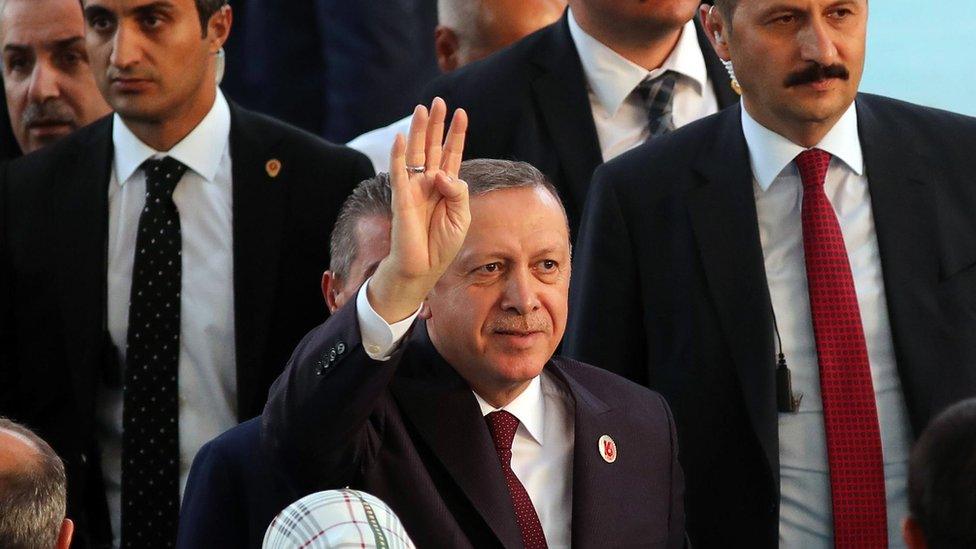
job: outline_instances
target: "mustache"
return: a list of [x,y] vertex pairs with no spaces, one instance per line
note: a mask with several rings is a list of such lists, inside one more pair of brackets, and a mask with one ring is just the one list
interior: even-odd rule
[[109,80],[124,79],[151,79],[149,75],[140,74],[133,70],[125,68],[122,69],[112,66],[107,69],[107,75]]
[[791,87],[815,82],[831,78],[836,78],[844,80],[848,80],[850,76],[848,70],[845,66],[840,64],[824,65],[817,63],[812,63],[802,70],[789,74],[784,81],[785,87]]
[[69,124],[74,127],[76,125],[75,114],[69,105],[61,99],[49,99],[41,103],[33,102],[29,103],[25,109],[22,116],[21,124],[26,128],[37,125],[54,124]]
[[520,333],[539,332],[548,332],[552,330],[552,325],[549,319],[546,315],[538,314],[533,315],[515,315],[495,317],[488,325],[488,329],[492,332],[516,332]]

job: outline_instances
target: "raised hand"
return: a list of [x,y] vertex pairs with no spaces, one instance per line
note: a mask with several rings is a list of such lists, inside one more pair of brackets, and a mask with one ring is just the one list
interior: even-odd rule
[[423,106],[417,106],[414,112],[409,135],[406,139],[398,133],[391,152],[392,224],[390,255],[381,262],[369,284],[368,293],[370,304],[379,315],[391,323],[404,319],[415,312],[457,254],[464,240],[470,221],[467,185],[458,178],[467,126],[467,115],[461,108],[455,111],[446,139],[442,145],[447,107],[443,100],[436,98],[429,111]]

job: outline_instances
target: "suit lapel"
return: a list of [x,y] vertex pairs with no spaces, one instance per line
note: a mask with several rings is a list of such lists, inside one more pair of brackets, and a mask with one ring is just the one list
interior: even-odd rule
[[[936,386],[945,381],[931,375],[931,368],[926,368],[932,356],[931,350],[938,347],[936,330],[940,324],[938,304],[934,297],[940,274],[938,219],[933,187],[926,182],[933,177],[938,180],[941,170],[937,164],[919,156],[925,147],[912,143],[911,134],[891,132],[893,124],[880,121],[871,107],[869,99],[859,96],[856,102],[861,145],[863,149],[884,280],[890,325],[903,389],[907,394],[940,394]],[[917,411],[910,416],[916,434],[924,427],[925,417]]]
[[94,123],[77,144],[75,156],[66,163],[66,178],[58,187],[58,192],[51,198],[57,201],[56,214],[63,229],[60,234],[67,235],[61,243],[59,255],[61,263],[66,266],[62,279],[64,306],[62,311],[66,349],[72,349],[81,353],[69,369],[77,401],[82,410],[93,410],[100,372],[106,317],[108,186],[110,181],[113,149],[111,135],[112,117],[106,117]]
[[521,535],[515,519],[515,513],[490,435],[480,409],[468,385],[440,356],[430,342],[424,324],[419,324],[410,344],[417,352],[413,353],[410,365],[404,365],[394,380],[391,388],[399,407],[470,502],[502,544],[507,547],[522,547]]
[[237,374],[237,408],[240,413],[249,409],[249,403],[262,396],[257,394],[267,344],[278,275],[277,269],[285,211],[285,188],[295,173],[283,165],[276,177],[271,177],[266,163],[275,157],[277,136],[256,135],[254,126],[248,123],[248,114],[231,102],[231,130],[230,139],[232,170],[235,330]]
[[721,114],[718,129],[712,141],[704,146],[694,168],[704,179],[704,183],[688,192],[688,208],[703,264],[706,281],[737,370],[744,401],[755,432],[763,448],[773,477],[778,481],[778,441],[774,373],[774,354],[770,301],[759,234],[748,151],[741,128],[740,108],[732,108]]
[[547,126],[567,183],[567,197],[578,211],[582,211],[592,173],[603,161],[588,96],[588,87],[575,45],[569,32],[567,12],[560,21],[549,29],[549,40],[546,46],[539,49],[533,61],[542,69],[541,74],[531,83],[535,101]]

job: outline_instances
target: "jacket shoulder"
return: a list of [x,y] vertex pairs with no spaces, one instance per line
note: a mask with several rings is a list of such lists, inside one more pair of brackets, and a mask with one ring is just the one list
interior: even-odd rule
[[607,370],[567,357],[554,357],[553,361],[565,374],[570,376],[594,395],[607,403],[622,404],[628,407],[646,410],[653,414],[661,414],[657,419],[662,419],[670,416],[668,405],[662,395],[642,385],[633,382],[621,376]]

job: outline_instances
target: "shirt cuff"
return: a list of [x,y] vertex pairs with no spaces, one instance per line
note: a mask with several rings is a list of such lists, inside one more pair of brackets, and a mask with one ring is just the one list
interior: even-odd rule
[[363,347],[370,358],[379,361],[384,361],[388,360],[419,314],[420,308],[407,318],[391,325],[375,312],[368,300],[367,293],[370,277],[362,286],[357,295],[357,315]]

